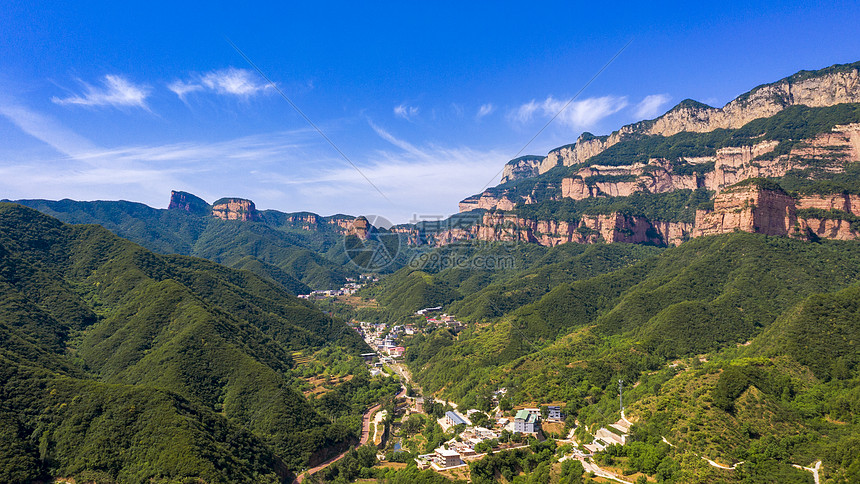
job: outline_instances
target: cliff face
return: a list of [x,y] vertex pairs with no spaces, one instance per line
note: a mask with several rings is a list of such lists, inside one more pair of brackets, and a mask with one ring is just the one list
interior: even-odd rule
[[796,209],[819,209],[828,211],[831,210],[839,210],[860,216],[860,196],[851,194],[832,194],[830,195],[813,195],[803,196],[797,199],[796,204]]
[[489,209],[512,210],[516,203],[509,198],[506,193],[499,195],[494,194],[493,192],[488,190],[479,195],[469,197],[459,202],[459,212],[465,212],[477,209]]
[[[536,243],[546,246],[553,246],[564,243],[579,243],[616,242],[661,245],[677,245],[691,238],[740,231],[776,236],[787,236],[806,239],[815,237],[843,240],[860,239],[860,233],[849,219],[853,216],[860,217],[860,196],[851,194],[813,195],[795,198],[787,194],[778,187],[772,188],[764,182],[753,181],[724,189],[715,196],[713,210],[697,210],[694,223],[660,221],[618,212],[598,215],[584,215],[576,222],[553,220],[535,220],[519,217],[513,213],[497,212],[485,213],[480,223],[468,231],[447,234],[436,243],[442,245],[458,240],[471,239],[499,242],[507,241]],[[806,211],[802,216],[797,214],[800,209],[819,209],[829,213],[814,217],[815,211]],[[830,213],[831,210],[839,211],[842,215]]]
[[260,217],[253,202],[249,200],[237,198],[223,198],[212,204],[212,215],[223,220],[259,221]]
[[760,86],[730,102],[722,108],[715,108],[689,100],[684,101],[657,119],[624,126],[607,137],[582,137],[573,145],[552,151],[539,166],[539,175],[558,165],[569,166],[580,163],[625,139],[635,135],[656,135],[669,136],[682,132],[708,132],[717,129],[736,129],[755,119],[769,117],[792,105],[802,105],[810,107],[824,107],[844,103],[860,102],[860,62],[849,65],[832,67],[815,72],[802,71],[794,75],[771,84]]
[[170,201],[169,203],[168,210],[183,210],[198,215],[208,215],[210,211],[210,206],[206,201],[188,192],[176,191],[171,191]]
[[[832,165],[827,171],[836,172],[844,171],[844,162],[860,161],[860,123],[835,126],[831,132],[821,134],[794,147],[789,153],[777,156],[761,156],[772,152],[779,142],[767,141],[750,146],[718,148],[716,156],[689,158],[681,160],[686,170],[679,174],[677,165],[663,159],[652,159],[646,164],[640,163],[627,166],[588,166],[577,171],[575,175],[562,181],[562,196],[579,200],[597,196],[628,196],[635,192],[644,190],[653,193],[662,193],[682,189],[705,188],[714,191],[718,191],[747,179],[759,177],[781,177],[793,170],[803,170],[814,164],[830,161]],[[690,174],[691,168],[701,167],[697,173]]]
[[794,199],[784,192],[765,189],[752,185],[728,189],[717,195],[714,201],[714,209],[710,211],[697,210],[695,226],[693,233],[694,237],[705,236],[738,231],[780,236],[789,235],[795,227],[797,219]]
[[540,174],[539,167],[544,157],[530,156],[524,156],[510,161],[504,165],[501,183],[535,176]]
[[[802,71],[776,82],[760,86],[738,97],[720,109],[686,99],[658,118],[624,126],[609,135],[596,137],[586,132],[573,144],[552,150],[544,158],[529,157],[513,160],[506,165],[502,183],[546,173],[554,167],[580,165],[619,142],[637,137],[654,135],[669,136],[683,132],[708,132],[718,129],[737,129],[756,119],[770,117],[790,106],[827,107],[842,103],[860,103],[860,62],[852,64],[838,65],[816,71]],[[695,181],[696,185],[715,190],[751,177],[770,176],[768,170],[785,173],[786,169],[773,164],[758,169],[759,160],[751,162],[753,158],[774,147],[764,143],[753,148],[759,152],[746,153],[747,148],[727,148],[707,162],[719,165],[707,178]],[[630,167],[631,174],[636,180],[625,180],[612,186],[589,185],[575,180],[595,174],[577,174],[563,183],[564,196],[581,197],[594,196],[593,193],[628,193],[644,183],[650,189],[667,190],[671,187],[690,188],[695,182],[687,174],[681,177],[664,175],[662,180],[649,181],[634,167]],[[522,201],[529,203],[529,196],[497,195],[492,191],[461,201],[461,212],[475,208],[502,209]],[[848,152],[855,160],[860,159],[860,139],[855,137]],[[820,148],[828,142],[822,138]],[[657,170],[659,176],[659,167],[649,168]]]
[[517,217],[513,214],[491,213],[485,214],[481,223],[472,230],[476,240],[497,241],[530,242],[546,246],[553,246],[565,243],[585,243],[608,242],[640,243],[658,245],[676,245],[690,237],[692,225],[687,223],[657,221],[653,222],[641,217],[616,212],[609,214],[584,216],[577,222],[526,219]]

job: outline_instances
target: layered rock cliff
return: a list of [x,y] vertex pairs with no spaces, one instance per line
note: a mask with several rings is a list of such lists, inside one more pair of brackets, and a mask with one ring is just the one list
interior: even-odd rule
[[[607,136],[595,136],[586,132],[573,144],[564,146],[551,151],[541,161],[533,158],[512,160],[507,167],[502,183],[545,173],[557,166],[572,166],[586,163],[589,159],[624,140],[653,135],[669,136],[683,132],[709,132],[719,129],[734,129],[739,128],[756,119],[770,117],[790,106],[826,107],[844,103],[860,103],[860,62],[851,64],[837,65],[816,71],[802,71],[774,83],[762,85],[738,97],[721,108],[716,108],[690,100],[683,101],[662,116],[653,120],[642,121],[623,127]],[[461,211],[469,210],[479,205],[486,209],[505,209],[502,205],[515,204],[522,201],[529,203],[524,196],[488,196],[486,192],[461,201]],[[742,176],[770,176],[762,173],[731,175],[721,183],[717,172],[710,184],[724,186],[740,181]],[[570,180],[568,184],[568,192],[580,196],[589,196],[590,191]],[[640,179],[615,188],[621,193],[639,185]],[[678,187],[689,187],[691,179],[679,180]],[[612,188],[606,189],[595,187],[605,193],[612,193]]]
[[578,170],[575,175],[562,180],[562,196],[578,200],[598,196],[627,196],[637,191],[647,191],[651,193],[664,193],[681,189],[704,188],[715,191],[750,178],[763,177],[781,177],[794,170],[806,170],[812,165],[819,166],[826,165],[829,173],[843,172],[847,163],[860,161],[860,124],[837,125],[830,131],[798,144],[786,154],[766,157],[780,144],[776,141],[765,141],[749,146],[719,148],[714,156],[684,158],[673,162],[659,158],[626,166],[609,166],[591,165]]
[[[565,243],[582,243],[613,242],[636,243],[656,245],[677,245],[691,237],[692,224],[680,222],[651,221],[644,217],[617,212],[607,214],[583,215],[578,221],[572,222],[552,220],[536,220],[523,218],[509,213],[496,212],[484,214],[482,222],[466,233],[450,234],[455,237],[473,238],[477,240],[497,242],[523,242],[536,243],[546,246],[553,246]],[[445,243],[452,243],[449,238]]]
[[468,230],[447,234],[436,245],[444,245],[459,240],[477,240],[497,242],[524,242],[550,246],[566,243],[623,242],[669,246],[677,245],[691,238],[739,231],[805,239],[821,238],[851,240],[860,238],[860,195],[842,194],[791,196],[775,183],[761,178],[753,178],[725,188],[715,195],[712,208],[696,210],[694,223],[650,219],[644,216],[621,212],[601,214],[583,214],[574,221],[529,219],[510,212],[496,211],[486,213],[480,223]]
[[206,201],[190,193],[181,191],[171,191],[170,201],[168,206],[168,210],[181,210],[198,215],[208,215],[212,209]]
[[541,163],[545,157],[537,156],[524,156],[511,160],[505,164],[502,175],[501,183],[535,176],[540,173],[539,168]]
[[694,237],[713,235],[737,231],[779,236],[791,235],[797,223],[795,200],[781,189],[770,189],[765,186],[754,184],[748,184],[727,189],[715,197],[713,210],[697,210],[693,233]]
[[253,202],[249,200],[238,198],[222,198],[213,203],[212,208],[212,215],[223,220],[258,221],[260,217]]

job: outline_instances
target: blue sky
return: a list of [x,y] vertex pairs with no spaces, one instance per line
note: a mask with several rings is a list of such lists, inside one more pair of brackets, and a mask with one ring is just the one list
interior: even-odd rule
[[[188,190],[210,201],[225,195],[250,198],[261,208],[322,213],[380,214],[396,222],[446,215],[457,211],[457,201],[497,182],[500,170],[627,42],[631,43],[523,153],[539,155],[574,140],[583,130],[602,135],[638,119],[655,117],[686,97],[719,106],[753,87],[807,69],[860,60],[860,6],[855,2],[724,2],[698,6],[697,2],[655,3],[499,2],[451,3],[281,2],[272,5],[91,2],[85,4],[7,0],[0,9],[0,198],[126,199],[165,208],[170,189]],[[284,92],[358,168],[353,167],[276,92]],[[226,41],[236,44],[277,86],[269,85]]]

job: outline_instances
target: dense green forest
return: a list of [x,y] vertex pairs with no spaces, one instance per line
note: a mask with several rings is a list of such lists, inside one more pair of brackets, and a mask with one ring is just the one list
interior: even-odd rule
[[[860,420],[860,363],[855,346],[860,330],[857,300],[860,277],[860,243],[833,241],[809,242],[753,234],[739,233],[690,240],[678,247],[654,252],[601,271],[582,272],[581,264],[600,261],[599,254],[617,259],[616,244],[590,246],[590,260],[583,252],[508,278],[500,277],[471,295],[469,304],[449,303],[447,309],[459,316],[478,306],[481,299],[512,302],[511,306],[475,315],[483,323],[456,334],[442,330],[406,338],[406,360],[425,392],[456,401],[464,406],[490,410],[494,390],[507,388],[506,406],[534,402],[565,402],[566,412],[586,425],[605,425],[618,418],[617,379],[637,383],[625,396],[631,415],[650,427],[641,439],[647,443],[649,433],[663,435],[679,447],[669,452],[679,474],[707,482],[723,479],[733,482],[758,482],[766,475],[785,475],[784,482],[806,482],[807,476],[788,466],[787,462],[807,465],[815,459],[823,459],[831,482],[853,482],[860,474],[860,460],[856,460]],[[712,468],[695,466],[689,456],[700,454],[728,463],[746,461],[746,467],[728,477]],[[527,273],[547,291],[517,300],[516,287],[531,287]],[[628,455],[616,455],[623,463],[630,460]]]
[[344,238],[331,227],[323,223],[319,224],[319,230],[304,230],[297,224],[288,221],[288,214],[274,211],[260,211],[260,221],[224,221],[201,212],[191,213],[184,210],[167,210],[155,209],[139,203],[120,201],[83,202],[68,200],[55,201],[39,200],[22,200],[16,202],[36,209],[67,223],[78,224],[99,224],[118,235],[159,253],[197,256],[230,266],[249,270],[265,278],[278,282],[295,294],[308,289],[328,289],[341,287],[346,277],[358,275],[359,269],[349,267],[342,242]]
[[[356,355],[368,349],[352,329],[285,291],[283,287],[246,271],[230,269],[202,259],[176,255],[157,255],[96,225],[71,226],[20,205],[0,204],[0,386],[3,396],[0,407],[4,438],[0,440],[0,482],[22,482],[56,476],[111,482],[177,482],[187,478],[213,482],[282,482],[307,465],[321,461],[358,439],[361,412],[380,397],[396,392],[399,386],[394,379],[372,378]],[[351,379],[310,401],[298,391],[303,373],[293,360],[293,353],[314,354],[326,349],[320,356],[330,370],[347,361]]]
[[367,310],[358,313],[359,318],[393,321],[401,320],[426,307],[447,306],[465,321],[474,321],[499,316],[510,309],[535,300],[558,284],[611,271],[659,253],[660,249],[630,244],[604,245],[565,244],[550,248],[532,244],[490,243],[477,243],[443,247],[416,256],[409,265],[386,277],[382,281],[359,292],[360,296],[376,299],[384,310],[379,311]]

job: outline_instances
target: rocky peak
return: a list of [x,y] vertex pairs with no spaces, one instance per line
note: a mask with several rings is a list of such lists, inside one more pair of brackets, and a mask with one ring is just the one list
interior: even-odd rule
[[713,210],[697,210],[693,237],[712,235],[737,231],[782,236],[789,235],[797,222],[795,200],[776,184],[763,179],[756,178],[747,180],[724,190],[715,197]]
[[[522,160],[511,160],[505,169],[502,182],[528,177],[537,166],[537,174],[544,174],[558,165],[567,166],[578,165],[618,143],[632,137],[660,135],[669,136],[682,132],[709,132],[718,129],[737,129],[756,119],[770,117],[790,106],[826,107],[844,103],[860,103],[860,61],[850,64],[836,65],[814,71],[802,71],[773,83],[761,85],[738,97],[721,108],[717,108],[689,99],[684,100],[658,118],[626,125],[609,135],[596,137],[586,132],[573,144],[560,147],[551,151],[539,163],[536,159]],[[473,203],[461,204],[461,210],[473,208]],[[501,208],[485,204],[481,208]]]
[[209,204],[204,200],[190,193],[181,191],[171,191],[170,202],[167,210],[183,210],[198,215],[208,215],[211,209]]
[[260,217],[253,202],[247,199],[235,198],[223,198],[216,201],[212,204],[212,215],[223,220],[258,221]]
[[366,240],[368,232],[372,230],[373,226],[369,222],[364,216],[360,216],[355,218],[352,222],[348,235],[356,235],[359,239]]
[[502,174],[501,183],[535,176],[539,174],[539,168],[545,157],[528,155],[513,159],[506,163]]

